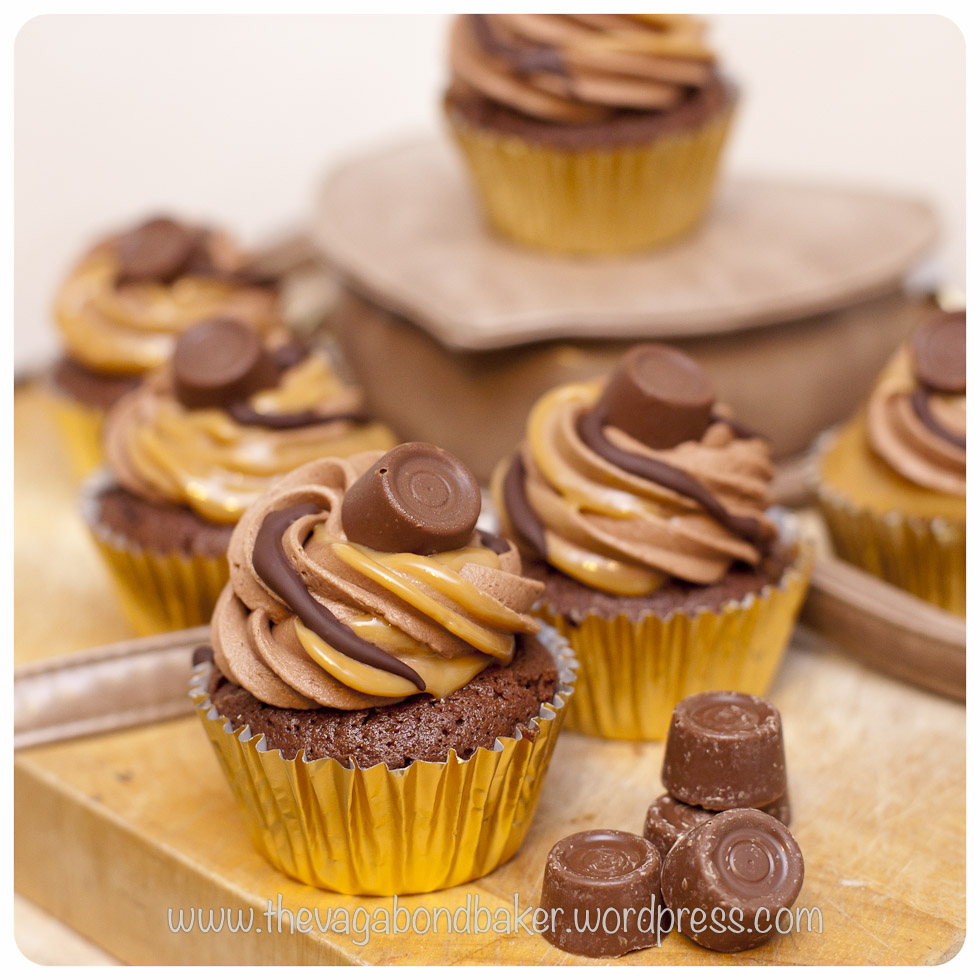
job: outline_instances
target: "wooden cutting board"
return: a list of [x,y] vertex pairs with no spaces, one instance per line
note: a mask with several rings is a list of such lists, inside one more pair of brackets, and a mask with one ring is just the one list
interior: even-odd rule
[[[252,849],[237,810],[196,717],[24,752],[17,756],[15,771],[15,888],[127,963],[295,963],[552,964],[582,962],[529,935],[376,935],[360,946],[352,935],[270,935],[264,912],[281,895],[284,909],[317,909],[323,922],[329,909],[391,909],[391,899],[345,898],[301,885],[273,870]],[[822,910],[822,933],[789,934],[732,962],[798,964],[937,963],[955,954],[964,936],[964,710],[958,706],[878,676],[826,649],[821,641],[798,635],[771,695],[784,717],[795,833],[806,860],[806,880],[797,904]],[[459,909],[469,901],[493,909],[537,904],[545,855],[557,839],[576,830],[609,826],[640,832],[647,804],[660,792],[661,745],[605,742],[563,731],[528,839],[514,860],[479,882],[401,902],[407,909]],[[167,909],[254,910],[254,933],[171,933]],[[632,954],[627,962],[646,965],[731,962],[672,934],[660,948]]]
[[[188,718],[21,752],[15,758],[15,886],[18,891],[127,963],[291,963],[552,964],[589,962],[559,952],[537,936],[480,934],[374,935],[365,943],[358,935],[269,932],[264,912],[281,895],[284,909],[317,909],[322,923],[328,911],[391,908],[391,900],[344,897],[303,886],[276,872],[255,853],[198,721]],[[735,958],[709,953],[676,935],[623,961],[630,964],[779,963],[803,964],[934,963],[949,959],[961,946],[965,929],[965,708],[870,672],[812,633],[798,632],[771,694],[784,718],[796,834],[808,867],[798,905],[821,909],[823,931],[790,935]],[[16,398],[15,654],[20,662],[128,635],[97,560],[71,510],[73,495],[37,390],[27,389]],[[512,861],[481,881],[400,903],[407,909],[459,908],[475,901],[493,910],[536,905],[544,859],[555,840],[577,830],[606,825],[639,832],[647,804],[660,793],[661,744],[608,743],[565,731],[559,740],[534,824],[522,849]],[[254,910],[254,932],[171,932],[168,909],[211,909]]]

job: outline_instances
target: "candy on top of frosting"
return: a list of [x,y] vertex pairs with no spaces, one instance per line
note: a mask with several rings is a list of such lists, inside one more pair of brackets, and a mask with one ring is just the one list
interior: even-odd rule
[[608,380],[601,401],[603,421],[625,432],[651,448],[668,448],[690,439],[699,439],[710,425],[715,398],[713,386],[707,375],[695,361],[678,349],[658,344],[643,344],[631,348]]
[[[182,336],[173,360],[146,377],[140,387],[120,400],[107,417],[103,438],[108,465],[119,483],[145,499],[187,506],[205,518],[218,523],[234,523],[244,511],[276,478],[307,462],[326,455],[344,455],[391,446],[394,438],[385,426],[371,422],[362,414],[362,392],[342,382],[328,359],[315,349],[296,355],[296,342],[279,335],[260,343],[254,332],[238,323],[234,330],[226,329],[230,321],[208,321]],[[220,357],[204,356],[213,333],[217,336]]]
[[182,404],[189,408],[224,407],[243,400],[260,390],[274,387],[278,380],[278,372],[273,353],[264,346],[260,335],[240,321],[228,318],[214,318],[194,325],[177,340],[172,361],[172,376],[175,393]]
[[[704,414],[706,391],[704,380],[679,351],[674,383],[651,386],[635,374],[645,361],[654,364],[653,379],[671,362],[655,344],[633,349],[608,381],[565,385],[546,393],[533,407],[518,456],[499,465],[491,487],[505,528],[560,571],[592,587],[615,594],[643,596],[671,577],[706,584],[720,580],[734,561],[757,564],[775,536],[775,529],[764,513],[772,471],[767,443],[732,423],[713,400]],[[669,437],[650,439],[667,445],[652,446],[636,438],[648,415],[659,420],[658,433]],[[610,418],[609,403],[617,407]]]
[[[234,531],[228,555],[232,578],[219,600],[211,626],[216,662],[223,673],[263,702],[283,707],[307,708],[322,705],[349,710],[399,700],[424,690],[437,697],[448,695],[492,663],[509,663],[515,648],[514,632],[536,632],[538,625],[527,613],[543,586],[521,576],[521,559],[515,547],[473,531],[463,547],[427,555],[374,549],[348,540],[341,517],[347,492],[381,460],[381,452],[313,462],[287,475],[248,509]],[[392,669],[392,658],[405,669]]]
[[147,221],[122,235],[116,249],[119,266],[117,282],[152,280],[160,282],[171,282],[178,277],[192,264],[195,251],[199,250],[207,257],[207,251],[203,246],[204,233],[166,217],[158,217]]
[[275,285],[253,271],[250,258],[226,235],[159,216],[116,236],[104,240],[90,250],[68,276],[56,296],[55,314],[70,356],[92,369],[115,374],[140,373],[161,365],[170,356],[176,336],[195,323],[219,316],[240,320],[265,333],[282,328]]
[[919,383],[928,389],[949,394],[966,394],[966,317],[965,310],[957,313],[937,313],[924,322],[914,333],[909,344],[915,376]]
[[901,476],[922,487],[960,496],[966,494],[966,370],[965,313],[953,314],[936,314],[914,333],[909,343],[896,354],[879,379],[869,401],[867,412],[867,435],[872,450]]
[[461,548],[470,540],[481,510],[482,499],[479,487],[471,471],[454,456],[431,444],[415,442],[400,445],[387,453],[349,489],[345,496],[342,517],[345,532],[351,541],[385,551],[411,552],[427,555]]
[[575,14],[461,15],[454,21],[449,45],[454,88],[469,89],[526,115],[558,123],[593,123],[621,110],[659,111],[677,106],[691,89],[703,86],[714,76],[714,54],[703,41],[704,25],[700,20],[682,15]]

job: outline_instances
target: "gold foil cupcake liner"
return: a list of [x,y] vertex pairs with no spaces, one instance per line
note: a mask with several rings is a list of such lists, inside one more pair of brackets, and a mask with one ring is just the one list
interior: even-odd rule
[[573,618],[559,613],[546,603],[535,609],[535,615],[556,628],[570,643],[579,662],[576,698],[569,708],[568,728],[607,739],[658,740],[666,736],[674,705],[686,696],[705,690],[734,689],[764,696],[780,664],[806,591],[813,562],[811,546],[800,544],[795,559],[776,585],[766,585],[760,592],[727,604],[720,610],[703,610],[691,615],[678,611],[663,619],[651,613],[637,620],[622,614],[610,619],[588,609]]
[[191,695],[207,734],[247,824],[254,846],[272,865],[291,877],[318,887],[347,894],[384,895],[420,893],[446,888],[486,875],[515,854],[529,829],[552,752],[574,688],[576,661],[564,640],[546,626],[539,637],[558,662],[559,685],[554,696],[516,736],[498,738],[492,749],[480,748],[465,760],[451,751],[446,762],[418,761],[394,771],[381,764],[365,769],[329,758],[287,760],[245,725],[237,727],[214,707],[205,689],[210,665],[203,665],[193,674]]
[[572,150],[528,142],[521,138],[475,127],[451,112],[450,125],[470,169],[485,212],[492,226],[501,234],[524,245],[559,253],[606,255],[650,248],[678,237],[696,224],[707,208],[733,113],[732,105],[695,130],[665,134],[648,143]]
[[811,473],[811,482],[837,556],[921,598],[960,616],[966,616],[966,523],[938,517],[930,519],[896,511],[876,512],[855,503],[842,491],[825,483],[819,476],[819,460],[832,443],[833,435],[829,433],[818,441]]
[[181,629],[208,622],[218,597],[229,577],[227,556],[210,557],[177,553],[160,553],[144,548],[98,521],[98,495],[112,480],[105,470],[95,472],[84,484],[81,491],[81,509],[92,536],[110,571],[120,604],[135,630],[145,635]]
[[46,393],[48,403],[70,461],[73,477],[80,482],[94,470],[101,466],[104,460],[101,441],[102,428],[106,412],[72,399],[49,383]]

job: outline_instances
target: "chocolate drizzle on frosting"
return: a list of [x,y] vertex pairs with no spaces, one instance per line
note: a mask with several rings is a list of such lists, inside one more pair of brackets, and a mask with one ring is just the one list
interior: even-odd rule
[[291,610],[305,626],[341,653],[361,663],[405,678],[421,691],[425,690],[425,682],[416,671],[387,652],[360,637],[348,626],[338,620],[331,612],[312,597],[302,579],[289,562],[282,546],[282,537],[288,527],[299,518],[320,512],[321,508],[312,502],[296,505],[272,512],[265,517],[256,536],[252,560],[256,572],[261,579]]
[[470,25],[474,36],[481,47],[489,54],[502,59],[517,72],[525,75],[541,72],[553,73],[557,75],[567,75],[567,69],[559,50],[552,45],[540,44],[533,47],[522,47],[503,41],[495,32],[487,15],[483,14],[463,15]]
[[506,554],[510,550],[511,544],[503,536],[482,530],[478,532],[481,544],[498,555]]
[[603,429],[606,419],[598,406],[596,410],[583,413],[577,420],[576,429],[581,440],[599,456],[625,471],[641,478],[658,484],[695,501],[713,518],[726,529],[760,547],[769,544],[773,537],[773,531],[754,518],[732,514],[698,481],[683,471],[665,462],[629,452],[616,446],[605,437]]
[[525,491],[526,469],[519,452],[514,458],[506,474],[503,484],[503,492],[506,511],[511,524],[516,532],[531,546],[541,558],[546,557],[547,551],[543,526],[530,504]]
[[910,396],[911,404],[916,416],[928,430],[950,444],[960,449],[966,450],[966,436],[952,432],[948,429],[937,419],[930,406],[929,401],[930,392],[925,387],[919,387]]

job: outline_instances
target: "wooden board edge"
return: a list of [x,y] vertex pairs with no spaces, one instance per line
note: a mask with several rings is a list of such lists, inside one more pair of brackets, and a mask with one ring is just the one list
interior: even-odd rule
[[834,642],[853,657],[872,669],[957,701],[966,700],[966,621],[839,559],[825,556],[815,562],[808,593],[801,612],[801,621]]
[[[286,943],[278,932],[173,932],[168,924],[167,909],[247,907],[245,899],[197,869],[180,854],[158,846],[130,830],[94,799],[66,793],[41,770],[19,757],[14,766],[14,889],[127,965],[356,965],[359,961],[314,934],[293,934]],[[256,916],[265,912],[253,904]]]

